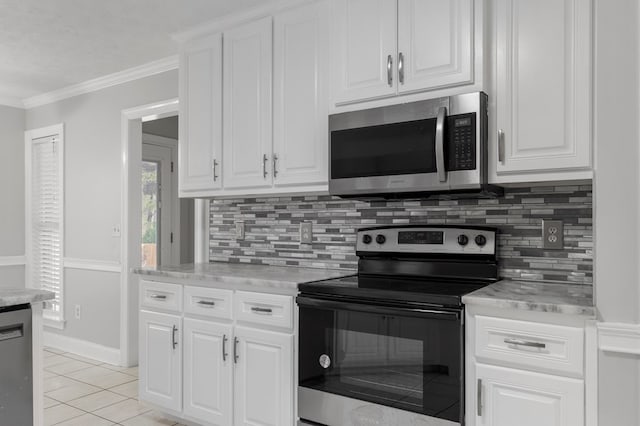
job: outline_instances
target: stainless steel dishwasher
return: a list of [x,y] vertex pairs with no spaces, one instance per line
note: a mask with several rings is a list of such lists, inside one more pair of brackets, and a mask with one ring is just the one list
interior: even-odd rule
[[32,312],[29,304],[0,308],[0,426],[33,426],[33,395],[32,342]]

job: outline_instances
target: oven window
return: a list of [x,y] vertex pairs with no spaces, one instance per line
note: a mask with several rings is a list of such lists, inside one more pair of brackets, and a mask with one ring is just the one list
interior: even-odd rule
[[459,422],[461,416],[462,346],[462,324],[455,320],[378,314],[341,310],[300,307],[300,385],[327,392]]
[[436,118],[345,130],[332,131],[330,140],[331,148],[331,179],[408,174],[431,173],[436,172],[435,147],[435,138]]

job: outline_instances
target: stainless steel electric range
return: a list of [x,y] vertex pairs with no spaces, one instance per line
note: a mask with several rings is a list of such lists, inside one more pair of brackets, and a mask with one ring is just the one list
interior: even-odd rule
[[299,417],[309,423],[335,426],[354,425],[393,425],[426,424],[434,426],[464,425],[464,307],[461,300],[463,295],[497,281],[496,229],[483,227],[391,226],[359,230],[356,248],[358,258],[358,275],[303,284],[297,299],[299,310]]

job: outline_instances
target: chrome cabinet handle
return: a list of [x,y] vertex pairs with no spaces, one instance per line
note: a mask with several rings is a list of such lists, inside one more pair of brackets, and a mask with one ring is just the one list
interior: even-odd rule
[[178,330],[178,328],[174,325],[172,329],[172,348],[175,350],[178,343],[177,344],[176,338],[176,334]]
[[214,182],[218,179],[217,170],[218,163],[216,159],[213,159],[213,180]]
[[236,336],[235,338],[234,336],[234,350],[233,348],[234,363],[238,363],[237,362],[239,358],[237,351],[237,345],[239,341]]
[[398,75],[400,84],[404,84],[404,55],[401,51],[399,54],[398,61]]
[[436,157],[436,169],[438,177],[439,182],[443,183],[447,181],[447,176],[445,168],[444,159],[444,123],[446,116],[446,107],[440,107],[438,110],[436,125],[435,143]]
[[482,416],[482,379],[477,379],[477,404],[476,402],[477,408],[477,416],[480,417]]
[[165,295],[156,294],[152,294],[149,296],[151,299],[162,300],[166,300],[167,298],[167,296]]
[[266,154],[263,154],[263,178],[266,179],[267,177],[267,166],[268,158]]
[[253,307],[251,307],[251,311],[253,312],[260,313],[271,313],[273,312],[271,308]]
[[227,334],[223,334],[222,349],[222,358],[224,363],[226,360],[227,355],[228,355],[226,351],[226,343],[228,339],[226,335]]
[[388,55],[387,60],[387,82],[390,88],[391,86],[392,88],[392,56],[390,55]]
[[504,132],[501,128],[497,133],[498,143],[498,161],[502,164],[504,164],[505,160],[505,153],[504,136],[505,136]]
[[276,178],[278,173],[277,168],[277,164],[278,158],[277,154],[274,153],[273,156],[273,174],[274,178]]
[[545,343],[529,341],[519,339],[509,338],[504,338],[504,343],[518,346],[522,346],[541,349],[547,348]]
[[215,302],[213,301],[200,300],[200,301],[196,302],[200,305],[211,307],[213,307],[215,306]]

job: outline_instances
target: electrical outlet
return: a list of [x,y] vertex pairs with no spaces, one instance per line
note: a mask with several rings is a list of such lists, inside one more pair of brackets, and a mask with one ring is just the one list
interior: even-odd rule
[[311,244],[312,242],[312,222],[301,222],[300,225],[300,243],[303,244]]
[[543,249],[553,249],[560,250],[564,248],[563,235],[563,222],[558,220],[543,220],[542,232],[543,244]]
[[79,320],[80,318],[81,320],[81,305],[75,305],[74,314],[75,314],[75,318]]
[[111,233],[112,237],[119,237],[121,236],[121,232],[120,225],[113,225]]
[[245,225],[243,221],[238,221],[236,222],[235,223],[235,227],[236,239],[239,240],[243,240],[245,237]]

